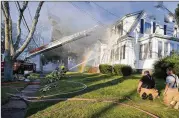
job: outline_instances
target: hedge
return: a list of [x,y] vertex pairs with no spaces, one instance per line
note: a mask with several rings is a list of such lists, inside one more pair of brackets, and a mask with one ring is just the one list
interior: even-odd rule
[[105,64],[100,64],[99,67],[100,73],[105,74],[112,74],[113,70],[113,67],[111,65]]
[[122,76],[127,76],[131,75],[133,71],[131,66],[122,64],[116,64],[113,66],[114,72],[114,74]]
[[114,73],[115,75],[119,75],[122,76],[123,75],[121,71],[121,68],[125,65],[119,64],[115,64],[114,66],[113,64]]
[[158,78],[162,78],[165,79],[167,75],[166,73],[166,69],[169,67],[175,68],[174,69],[176,74],[179,76],[179,55],[177,54],[173,54],[173,55],[166,57],[157,61],[154,65],[154,76]]
[[100,73],[107,74],[113,74],[123,76],[128,76],[132,74],[132,67],[128,65],[120,64],[116,64],[113,66],[106,64],[103,64],[99,65],[99,67]]

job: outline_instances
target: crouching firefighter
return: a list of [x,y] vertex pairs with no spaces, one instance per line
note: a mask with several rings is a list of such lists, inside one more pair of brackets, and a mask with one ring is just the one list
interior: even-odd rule
[[173,68],[169,67],[166,71],[168,76],[167,76],[166,80],[166,84],[164,92],[164,103],[168,106],[174,107],[175,109],[179,109],[179,90],[178,92],[179,85],[179,81],[178,76],[174,74],[174,72]]
[[146,99],[149,98],[147,99],[152,100],[159,96],[158,90],[155,89],[155,81],[150,74],[149,71],[145,71],[144,74],[144,75],[139,82],[138,86],[137,91],[140,95],[140,96],[142,99]]

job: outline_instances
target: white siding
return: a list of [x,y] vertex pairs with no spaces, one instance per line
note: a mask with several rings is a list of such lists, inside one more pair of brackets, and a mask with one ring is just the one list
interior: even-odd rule
[[124,29],[123,34],[126,35],[126,34],[130,29],[137,17],[137,15],[134,16],[131,16],[124,19],[123,24],[123,31]]
[[[143,20],[144,18],[144,25],[146,21],[147,22],[151,24],[151,33],[146,35],[144,30],[144,34],[141,34],[140,31],[140,21],[136,26],[133,32],[130,32],[130,36],[135,38],[131,38],[123,39],[123,41],[117,44],[117,42],[120,37],[114,26],[110,32],[110,36],[108,37],[108,41],[109,41],[107,45],[105,45],[105,49],[109,51],[106,51],[105,54],[105,62],[104,60],[99,63],[101,63],[118,64],[127,64],[132,66],[133,68],[138,69],[153,69],[153,65],[158,58],[158,41],[162,41],[162,58],[165,55],[164,48],[165,43],[168,42],[168,51],[167,55],[171,54],[170,53],[171,46],[170,43],[173,43],[174,45],[174,49],[177,50],[177,46],[179,45],[179,42],[170,40],[164,38],[152,37],[156,34],[161,34],[159,35],[164,36],[164,31],[163,26],[164,28],[164,23],[162,22],[155,21],[149,18],[147,14],[146,12],[142,18]],[[151,42],[152,48],[152,58],[149,57],[150,52],[148,50],[146,59],[142,60],[139,60],[139,48],[140,44],[149,44],[147,43]],[[114,58],[111,62],[110,60],[111,54],[111,50],[114,49],[116,50],[119,47],[123,46],[124,44],[126,45],[125,58],[126,59],[120,59],[120,57],[119,56],[119,60],[115,60],[115,56]],[[124,31],[123,32],[123,36],[125,35],[127,31],[129,31],[135,20],[137,15],[135,16],[128,17],[123,20],[123,27]],[[167,23],[167,29],[171,29],[174,28],[174,23]],[[156,31],[154,35],[153,31],[153,22],[156,22],[156,26],[158,23],[159,27],[156,27],[155,31]],[[104,54],[104,51],[102,49],[101,54],[101,55]],[[104,46],[101,46],[101,48],[104,48]],[[144,28],[145,30],[145,25]],[[119,54],[120,56],[120,51]]]

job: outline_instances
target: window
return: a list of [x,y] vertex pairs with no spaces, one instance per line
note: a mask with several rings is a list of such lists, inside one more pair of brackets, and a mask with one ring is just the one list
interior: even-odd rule
[[177,37],[177,28],[175,26],[174,31],[174,37]]
[[168,34],[166,33],[167,27],[167,26],[168,25],[164,25],[164,35]]
[[156,27],[156,23],[154,21],[153,23],[153,33],[155,33]]
[[114,51],[114,49],[112,49],[111,52],[111,61],[113,61]]
[[151,23],[145,22],[145,33],[147,34],[151,34]]
[[142,60],[142,55],[143,49],[143,45],[140,45],[139,55],[139,59]]
[[161,58],[162,56],[162,41],[159,41],[158,44],[158,57]]
[[148,58],[152,58],[152,42],[148,42],[150,43],[142,44],[140,45],[139,50],[139,60],[142,60]]
[[172,43],[170,43],[170,56],[173,51],[174,53],[174,44]]
[[122,23],[117,26],[118,30],[118,33],[121,37],[123,34],[123,24]]
[[141,19],[140,26],[140,33],[143,34],[144,32],[144,19]]
[[165,42],[164,47],[164,55],[167,56],[168,52],[168,44],[169,43]]
[[116,51],[115,60],[119,60],[119,46]]
[[143,59],[146,59],[147,57],[147,44],[144,44],[144,52]]
[[125,54],[126,46],[124,44],[123,49],[123,59],[125,59]]
[[149,54],[148,58],[152,58],[152,42],[149,42]]
[[123,52],[122,47],[120,47],[120,61],[122,58],[122,54]]
[[125,59],[125,51],[126,53],[125,49],[126,51],[126,46],[125,45],[121,47],[120,52],[120,59]]

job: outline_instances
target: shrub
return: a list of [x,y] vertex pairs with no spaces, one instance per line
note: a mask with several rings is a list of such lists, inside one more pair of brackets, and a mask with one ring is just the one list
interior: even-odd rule
[[123,75],[123,76],[127,76],[131,75],[133,71],[132,72],[132,67],[128,65],[124,65],[123,67],[122,65],[121,71]]
[[154,76],[158,78],[162,78],[165,79],[167,75],[166,73],[166,69],[169,67],[175,68],[174,69],[177,75],[179,75],[179,55],[175,54],[172,55],[167,57],[166,57],[157,61],[154,65]]
[[123,75],[121,71],[121,68],[125,65],[119,64],[115,64],[113,67],[114,73],[115,75],[119,75],[122,76]]
[[174,70],[177,75],[179,76],[179,63],[176,63],[174,66]]
[[100,73],[107,74],[112,74],[113,70],[112,66],[107,64],[100,64],[99,67]]
[[46,83],[51,83],[56,81],[61,78],[57,77],[56,73],[54,72],[51,73],[45,76],[46,81],[48,82]]
[[122,76],[127,76],[131,75],[133,71],[131,66],[122,64],[116,64],[113,66],[114,72],[114,74]]
[[40,78],[40,74],[35,73],[31,73],[28,77],[30,79],[39,79]]

